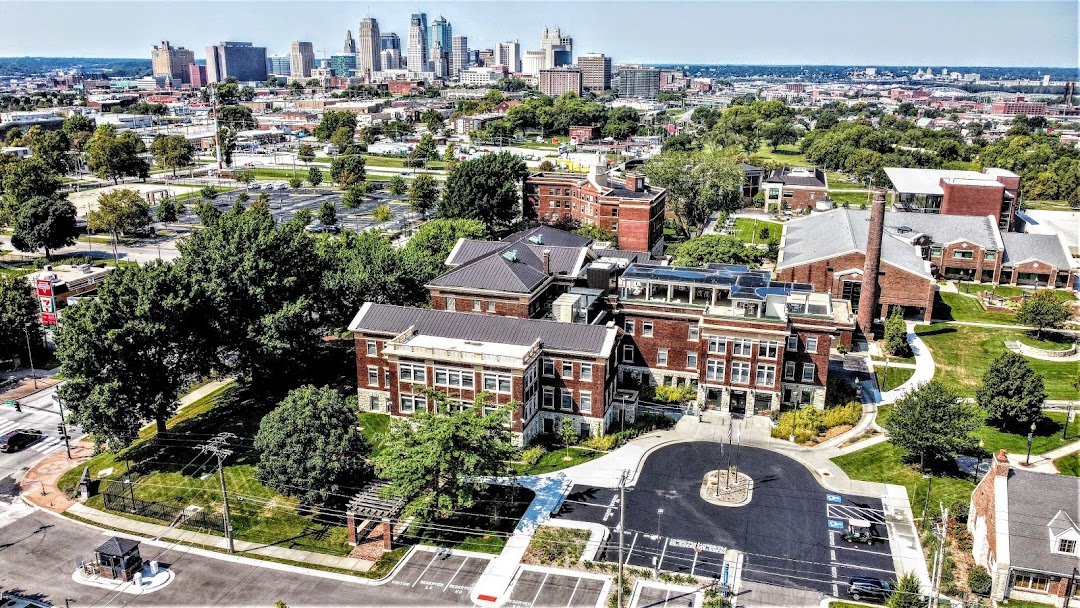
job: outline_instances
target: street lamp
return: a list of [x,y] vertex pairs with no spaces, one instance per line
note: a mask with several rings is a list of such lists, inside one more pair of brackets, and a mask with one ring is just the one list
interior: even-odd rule
[[922,521],[925,525],[927,511],[932,488],[932,483],[933,477],[930,475],[925,473],[921,476],[928,481],[928,486],[926,495],[924,503],[924,508],[922,514]]
[[975,468],[973,477],[975,482],[978,483],[979,477],[979,472],[981,465],[981,460],[984,453],[984,442],[981,438],[979,441],[979,449],[977,463]]
[[1033,434],[1036,429],[1036,423],[1033,422],[1030,427],[1030,431],[1027,436],[1027,454],[1025,462],[1025,466],[1030,466],[1030,457],[1033,439]]
[[36,379],[36,371],[33,363],[31,347],[29,336],[29,329],[33,324],[27,321],[24,325],[24,333],[26,340],[29,361],[31,369],[34,389],[37,390],[38,386]]

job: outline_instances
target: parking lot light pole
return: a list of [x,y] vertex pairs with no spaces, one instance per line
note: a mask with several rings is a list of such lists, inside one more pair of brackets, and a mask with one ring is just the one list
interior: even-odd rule
[[24,333],[26,340],[29,361],[31,369],[34,389],[38,389],[36,374],[32,357],[32,353],[29,335],[29,329],[32,323],[28,322],[24,324]]
[[1030,431],[1027,436],[1027,454],[1025,462],[1025,466],[1030,466],[1030,458],[1033,439],[1033,434],[1037,427],[1035,422],[1033,422],[1030,427]]

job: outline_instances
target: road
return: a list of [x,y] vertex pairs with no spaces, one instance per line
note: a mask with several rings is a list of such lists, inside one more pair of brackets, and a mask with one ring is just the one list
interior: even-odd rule
[[[128,260],[145,263],[158,259],[171,260],[180,256],[176,246],[178,234],[145,240],[143,245],[135,246],[117,245],[117,254],[121,260]],[[88,243],[81,241],[71,246],[51,250],[51,254],[56,257],[88,257],[102,259],[113,259],[113,251],[111,243],[99,242]],[[8,235],[0,235],[0,249],[9,250],[15,250]],[[28,255],[36,257],[43,256],[43,252],[19,252]]]
[[[55,393],[55,386],[20,400],[22,412],[17,412],[11,407],[0,405],[0,434],[16,429],[23,428],[37,429],[44,433],[44,439],[16,453],[0,453],[0,492],[13,486],[15,481],[32,465],[49,454],[64,449],[64,443],[59,437],[57,425],[60,421],[59,410],[51,398]],[[84,433],[76,426],[68,425],[68,432],[74,440]]]

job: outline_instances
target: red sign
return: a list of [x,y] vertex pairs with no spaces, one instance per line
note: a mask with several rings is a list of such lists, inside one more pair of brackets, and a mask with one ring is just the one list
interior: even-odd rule
[[52,281],[45,279],[40,279],[36,281],[37,296],[42,297],[49,297],[53,296]]
[[46,313],[42,312],[41,315],[41,321],[43,325],[57,325],[57,317],[55,313]]

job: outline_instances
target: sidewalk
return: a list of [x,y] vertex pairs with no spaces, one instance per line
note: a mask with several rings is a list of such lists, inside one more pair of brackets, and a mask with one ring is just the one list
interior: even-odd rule
[[60,383],[62,380],[56,377],[59,372],[60,368],[56,368],[51,370],[36,370],[36,389],[33,378],[30,377],[28,373],[20,380],[16,386],[0,394],[0,401],[22,399],[34,394],[52,387]]
[[65,449],[58,450],[37,463],[25,473],[19,482],[22,489],[22,497],[38,507],[60,513],[77,503],[58,489],[57,482],[62,475],[73,468],[80,467],[93,456],[94,451],[92,443],[84,439],[71,444],[72,459],[68,460]]
[[915,357],[915,372],[905,383],[893,389],[881,393],[877,404],[891,404],[918,385],[932,379],[935,372],[935,366],[932,354],[921,339],[915,332],[916,323],[908,321],[907,326],[908,333],[907,338]]
[[1006,454],[1010,464],[1020,470],[1029,470],[1053,474],[1059,473],[1054,461],[1065,456],[1076,453],[1080,453],[1080,440],[1039,455],[1032,454],[1030,460],[1030,465],[1023,464],[1027,461],[1027,453],[1010,453]]

